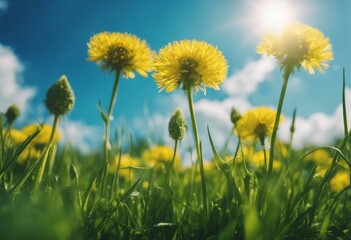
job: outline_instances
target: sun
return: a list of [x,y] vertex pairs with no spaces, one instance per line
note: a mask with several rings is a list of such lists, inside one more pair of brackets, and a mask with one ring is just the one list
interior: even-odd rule
[[296,20],[296,10],[292,4],[287,1],[281,0],[263,0],[255,3],[254,8],[254,12],[251,13],[256,20],[257,26],[260,30],[265,32],[268,31],[280,31],[284,26],[293,21]]

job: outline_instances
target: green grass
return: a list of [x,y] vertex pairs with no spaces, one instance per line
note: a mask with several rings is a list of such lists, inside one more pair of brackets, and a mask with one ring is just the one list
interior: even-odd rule
[[[198,169],[176,167],[170,172],[163,168],[152,168],[147,166],[148,159],[143,159],[144,165],[129,168],[130,178],[109,174],[102,178],[105,167],[101,151],[90,155],[82,155],[76,149],[66,146],[58,150],[51,175],[46,169],[39,189],[35,190],[35,179],[38,172],[37,160],[29,159],[26,165],[20,165],[14,160],[35,136],[31,136],[19,147],[7,146],[8,135],[2,134],[0,185],[0,229],[1,239],[351,239],[351,204],[349,186],[338,193],[331,191],[329,183],[335,172],[343,168],[339,163],[349,160],[349,134],[335,147],[326,148],[333,161],[324,177],[316,177],[316,163],[305,160],[314,153],[309,149],[297,151],[292,149],[290,155],[279,159],[282,163],[281,169],[273,172],[271,181],[267,181],[263,168],[251,168],[248,158],[246,163],[239,161],[241,150],[229,149],[226,155],[236,153],[235,163],[232,159],[226,161],[217,154],[215,142],[212,146],[214,152],[213,167],[205,169],[209,203],[209,218],[203,214],[201,181]],[[128,146],[135,151],[129,154],[139,157],[145,145]],[[120,152],[117,147],[116,154]]]

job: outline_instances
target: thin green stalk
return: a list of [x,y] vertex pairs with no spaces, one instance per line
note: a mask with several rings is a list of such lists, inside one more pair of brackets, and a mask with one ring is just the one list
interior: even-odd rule
[[311,225],[313,221],[312,220],[315,216],[315,211],[316,213],[318,203],[320,199],[321,198],[319,198],[325,188],[324,188],[326,183],[329,182],[337,166],[338,158],[339,154],[345,161],[347,159],[346,158],[341,151],[342,151],[347,144],[350,140],[351,134],[351,130],[342,140],[338,145],[336,148],[332,147],[330,148],[335,151],[332,162],[330,166],[326,172],[314,194],[311,206],[310,213],[310,225]]
[[116,189],[119,173],[121,160],[122,154],[122,148],[120,148],[118,152],[118,162],[116,168],[114,172],[112,183],[112,185],[110,191],[110,195],[109,199],[111,200],[113,198],[114,194],[117,194],[117,187]]
[[107,171],[109,164],[109,150],[111,146],[109,138],[110,138],[110,122],[113,116],[113,112],[116,101],[117,93],[118,88],[120,71],[116,69],[115,74],[115,78],[112,93],[108,110],[107,115],[104,115],[103,118],[105,124],[104,143],[103,153],[103,157],[105,164],[105,169],[102,176],[101,181],[100,188],[101,186],[100,192],[102,196],[107,182]]
[[230,140],[231,136],[232,137],[234,129],[235,131],[235,126],[233,126],[228,136],[222,149],[221,152],[225,152],[225,151],[227,148],[229,144]]
[[111,121],[114,108],[116,101],[118,87],[120,71],[118,70],[116,70],[115,74],[114,87],[113,85],[112,95],[110,101],[110,103],[106,118],[104,118],[105,127],[104,144],[104,159],[107,164],[108,162],[108,152],[110,145],[109,139],[110,135],[110,121]]
[[176,140],[175,139],[174,150],[172,160],[170,165],[167,171],[168,184],[170,190],[171,188],[171,176],[174,163],[177,151],[178,146],[178,142],[180,141]]
[[[4,135],[3,132],[3,126],[0,122],[0,134],[1,150],[0,148],[1,154],[0,168],[1,170],[4,164],[5,164],[4,159],[5,144],[4,140],[5,141]],[[1,118],[1,114],[0,117]],[[1,122],[1,119],[0,120]]]
[[348,126],[347,119],[346,102],[345,91],[346,85],[345,80],[346,82],[345,77],[345,68],[343,68],[343,82],[342,99],[343,115],[344,132],[345,137],[348,133]]
[[273,161],[274,149],[279,122],[283,104],[286,90],[288,82],[290,75],[292,72],[292,68],[288,67],[284,72],[283,77],[284,80],[278,104],[277,112],[274,125],[271,139],[270,150],[269,160],[268,171],[267,176],[269,180],[270,178],[272,173]]
[[261,146],[264,157],[264,166],[266,175],[265,176],[267,179],[267,161],[266,150],[264,144],[265,143],[261,143]]
[[[347,110],[346,109],[346,96],[345,91],[346,87],[346,83],[345,68],[343,68],[343,81],[342,98],[343,116],[344,134],[346,137],[348,133]],[[346,144],[347,152],[349,159],[350,157],[350,145],[348,144]],[[350,178],[351,180],[351,171],[349,176]]]
[[286,164],[286,166],[287,168],[289,164],[290,166],[292,154],[292,143],[295,130],[296,113],[296,108],[295,108],[293,113],[293,117],[292,122],[290,129],[290,136],[288,146],[288,155],[285,162]]
[[41,166],[40,166],[36,180],[35,187],[35,189],[38,189],[41,183],[46,165],[46,164],[48,157],[49,150],[51,149],[53,141],[57,127],[59,119],[59,115],[55,115],[51,134],[48,145],[47,146],[45,150],[44,155]]
[[234,153],[233,161],[232,164],[232,168],[235,169],[235,164],[237,156],[238,153],[241,145],[241,140],[239,137],[238,144]]
[[50,150],[48,154],[48,161],[49,159],[48,165],[49,163],[48,168],[48,175],[51,175],[53,171],[53,168],[55,161],[56,154],[57,150],[57,146],[55,145],[53,145]]
[[195,143],[197,155],[197,161],[199,162],[200,168],[200,172],[202,188],[203,198],[203,204],[204,212],[207,219],[208,213],[208,205],[207,194],[205,177],[203,160],[202,155],[200,148],[200,144],[197,127],[195,114],[193,106],[193,101],[192,90],[190,86],[187,91],[189,108],[192,124]]
[[172,160],[168,170],[169,175],[170,174],[173,168],[174,163],[175,159],[178,146],[178,142],[180,141],[176,140],[175,141],[175,142],[173,154]]

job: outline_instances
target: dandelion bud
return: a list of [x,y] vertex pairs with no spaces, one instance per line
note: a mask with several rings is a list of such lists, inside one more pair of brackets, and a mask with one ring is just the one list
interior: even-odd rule
[[231,122],[235,125],[237,121],[241,118],[241,114],[234,108],[232,108],[231,110],[230,119],[231,117]]
[[51,113],[57,116],[63,115],[71,111],[73,107],[75,100],[74,92],[69,83],[67,78],[64,74],[60,79],[49,88],[46,93],[45,104],[50,113]]
[[187,130],[187,123],[179,109],[177,109],[171,117],[169,123],[168,128],[170,137],[174,140],[181,140],[185,134]]
[[20,111],[17,105],[16,104],[12,104],[7,110],[5,114],[6,120],[7,118],[7,123],[11,126],[16,118],[20,115]]

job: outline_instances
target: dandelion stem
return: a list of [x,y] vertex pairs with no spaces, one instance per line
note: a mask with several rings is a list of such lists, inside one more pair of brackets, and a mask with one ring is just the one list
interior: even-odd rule
[[104,119],[105,127],[104,146],[104,159],[107,164],[108,162],[108,150],[110,145],[109,141],[110,129],[110,121],[111,121],[114,108],[116,101],[118,87],[120,71],[118,70],[116,70],[114,84],[112,92],[112,96],[111,96],[109,108],[107,113],[107,117],[108,118]]
[[293,138],[295,130],[296,113],[296,109],[295,107],[293,114],[293,118],[292,123],[290,129],[290,136],[288,146],[288,156],[286,158],[286,162],[285,160],[286,166],[289,166],[291,164],[292,150],[292,146]]
[[103,156],[105,167],[101,180],[100,188],[100,193],[103,194],[107,180],[107,171],[109,163],[109,150],[111,146],[109,138],[110,138],[110,121],[112,120],[114,107],[116,102],[117,93],[119,80],[120,70],[116,70],[115,73],[115,77],[110,103],[107,114],[107,116],[103,117],[103,118],[105,125],[104,143]]
[[233,126],[230,132],[229,133],[229,134],[225,142],[221,152],[225,152],[226,151],[230,141],[230,139],[232,136],[235,129],[235,126]]
[[291,67],[287,67],[284,71],[283,78],[284,80],[278,104],[277,112],[276,116],[273,130],[271,140],[270,149],[269,160],[268,171],[267,176],[269,180],[270,178],[272,173],[273,161],[274,149],[279,122],[285,95],[286,90],[289,78],[291,73],[292,73],[292,69]]
[[172,160],[168,170],[168,180],[169,188],[171,188],[171,175],[175,159],[178,146],[178,142],[180,141],[176,140],[175,141],[174,150]]
[[264,167],[266,174],[266,179],[267,177],[267,160],[266,151],[265,147],[264,142],[261,142],[261,147],[264,158]]
[[187,91],[189,108],[193,129],[194,136],[196,149],[197,155],[197,162],[199,163],[200,167],[200,174],[202,187],[203,199],[203,205],[204,213],[207,219],[208,213],[207,198],[206,183],[205,178],[204,167],[201,150],[200,149],[200,144],[197,127],[195,114],[193,106],[193,101],[192,90],[190,86]]
[[35,189],[38,189],[41,183],[46,165],[46,164],[48,157],[49,150],[51,149],[53,141],[56,131],[59,119],[59,115],[55,115],[53,124],[52,131],[50,137],[49,142],[45,150],[43,160],[42,158],[42,163],[39,169],[38,175],[37,176],[35,185]]

